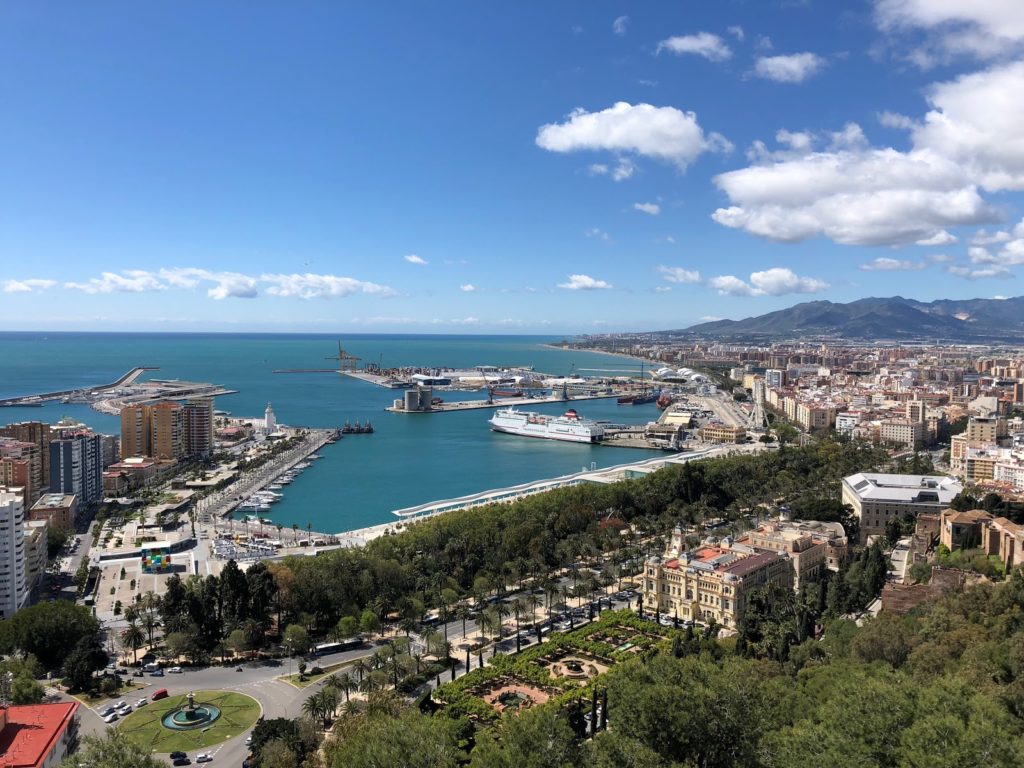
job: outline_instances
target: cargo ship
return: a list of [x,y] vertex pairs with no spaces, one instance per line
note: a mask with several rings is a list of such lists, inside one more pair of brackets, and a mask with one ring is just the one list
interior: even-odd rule
[[496,411],[489,421],[492,430],[516,435],[573,442],[592,443],[600,442],[604,436],[604,429],[602,425],[592,420],[582,418],[573,408],[561,416],[550,416],[532,412],[519,411],[513,408],[504,408]]

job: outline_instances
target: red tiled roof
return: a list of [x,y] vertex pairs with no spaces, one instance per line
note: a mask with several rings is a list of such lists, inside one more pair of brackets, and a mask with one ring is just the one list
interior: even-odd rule
[[773,551],[771,551],[746,557],[726,566],[721,570],[739,576],[743,576],[769,563],[770,561],[779,559],[780,555]]
[[57,741],[63,733],[79,705],[72,702],[25,706],[12,706],[7,709],[7,724],[0,733],[0,768],[38,768],[52,752]]

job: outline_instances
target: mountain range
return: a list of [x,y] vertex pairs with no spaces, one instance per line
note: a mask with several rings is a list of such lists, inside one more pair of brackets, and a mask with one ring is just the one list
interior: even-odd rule
[[987,341],[1024,339],[1024,298],[918,301],[897,296],[889,298],[866,298],[843,304],[826,301],[805,302],[789,308],[741,320],[722,320],[694,325],[681,332],[689,335],[720,338],[758,337],[762,339],[825,336],[862,340],[890,339],[901,340]]

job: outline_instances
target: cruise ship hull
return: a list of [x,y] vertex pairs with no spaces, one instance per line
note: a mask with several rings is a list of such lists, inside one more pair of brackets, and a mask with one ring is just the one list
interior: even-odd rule
[[580,443],[598,443],[603,437],[604,429],[595,422],[580,418],[572,408],[563,417],[552,417],[530,412],[521,412],[510,408],[497,411],[489,421],[492,431],[521,436]]
[[521,436],[543,439],[549,439],[581,443],[596,443],[600,442],[600,436],[594,435],[579,435],[564,433],[545,432],[543,433],[534,433],[515,428],[511,428],[493,425],[491,427],[492,431]]

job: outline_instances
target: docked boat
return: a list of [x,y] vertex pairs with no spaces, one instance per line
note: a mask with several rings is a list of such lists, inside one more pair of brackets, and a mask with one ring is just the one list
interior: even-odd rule
[[656,405],[659,409],[664,410],[669,407],[673,401],[671,396],[668,392],[664,392],[657,398]]
[[514,408],[504,408],[496,411],[489,421],[492,430],[516,435],[573,442],[592,443],[600,442],[604,436],[604,427],[598,422],[580,417],[574,409],[570,409],[563,416],[550,416],[532,412],[520,411]]
[[632,394],[617,397],[617,403],[621,405],[632,404],[637,396],[638,395]]
[[631,403],[633,405],[644,405],[657,402],[661,394],[660,390],[653,391],[646,391],[639,394],[634,397]]

